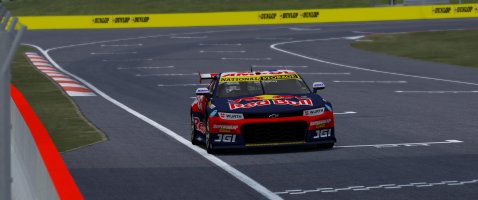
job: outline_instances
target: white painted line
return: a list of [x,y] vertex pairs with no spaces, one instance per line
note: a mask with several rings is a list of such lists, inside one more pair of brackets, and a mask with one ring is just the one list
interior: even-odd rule
[[353,40],[357,40],[362,38],[366,36],[353,36],[351,37],[344,37],[344,39]]
[[195,76],[193,75],[197,76],[199,75],[198,73],[178,74],[180,73],[176,74],[171,73],[169,74],[137,74],[134,76],[141,77],[156,76]]
[[308,66],[290,66],[286,65],[280,66],[282,65],[272,66],[256,65],[252,65],[253,68],[308,68]]
[[57,70],[55,68],[51,67],[36,67],[37,69],[42,70]]
[[290,30],[299,31],[319,31],[322,29],[318,28],[289,28]]
[[48,63],[48,61],[44,59],[40,58],[41,59],[35,58],[31,58],[30,61],[35,62],[39,62]]
[[478,91],[394,91],[397,93],[418,93],[435,94],[440,94],[451,93],[455,94],[468,93],[478,93]]
[[134,110],[131,108],[111,97],[97,88],[93,85],[77,76],[65,70],[59,65],[49,56],[48,52],[58,48],[49,49],[45,51],[39,47],[34,45],[28,45],[34,47],[44,54],[51,63],[58,69],[64,73],[76,79],[105,99],[147,123],[161,131],[185,146],[189,148],[225,171],[234,177],[247,185],[252,189],[264,196],[266,198],[272,200],[281,200],[282,198],[271,191],[259,183],[248,176],[227,163],[215,156],[207,153],[204,149],[194,145],[188,140],[182,137],[176,133],[162,125]]
[[198,45],[203,46],[242,46],[242,45],[241,43],[233,44],[221,44],[219,43],[215,44],[211,44],[201,43]]
[[146,58],[148,59],[117,59],[113,60],[107,59],[101,60],[104,62],[130,62],[145,61],[151,61],[154,59],[150,58]]
[[340,112],[338,113],[334,112],[334,115],[342,115],[353,114],[357,114],[357,112],[353,111],[348,111],[344,112]]
[[296,53],[282,49],[278,48],[277,46],[288,44],[298,43],[322,41],[337,40],[342,38],[327,38],[325,39],[320,39],[302,40],[292,41],[277,43],[270,45],[270,48],[288,54],[306,59],[318,62],[332,65],[340,67],[348,68],[353,69],[365,71],[385,74],[416,78],[431,80],[438,81],[462,84],[478,86],[478,83],[460,81],[452,80],[437,78],[421,76],[405,74],[400,73],[390,72],[359,67],[343,64],[332,62],[311,57]]
[[257,37],[254,39],[263,40],[293,40],[293,38],[289,38],[275,37]]
[[233,51],[213,51],[203,50],[198,51],[201,53],[246,53],[246,52],[245,50]]
[[332,82],[339,83],[385,83],[383,84],[392,83],[401,83],[399,84],[409,83],[406,81],[343,81],[335,80]]
[[172,36],[169,38],[174,39],[205,39],[209,37],[207,36]]
[[175,67],[173,66],[158,66],[154,67],[154,66],[152,67],[119,67],[116,69],[120,70],[124,70],[137,69],[170,69]]
[[223,60],[257,60],[255,61],[262,60],[272,60],[272,58],[230,58],[224,57],[220,59]]
[[80,84],[66,83],[58,83],[60,86],[65,87],[73,87],[88,88]]
[[206,86],[210,84],[159,84],[156,86],[161,87],[180,87],[195,86]]
[[89,54],[94,55],[118,55],[133,54],[137,54],[137,52],[92,52]]
[[450,144],[463,143],[463,141],[457,140],[446,140],[443,142],[431,142],[411,143],[406,143],[386,144],[382,144],[362,145],[354,145],[340,146],[336,146],[336,148],[354,148],[367,147],[384,148],[403,147],[411,147],[424,146],[428,146],[436,144]]
[[87,92],[82,92],[68,91],[64,91],[70,96],[78,97],[85,96],[89,96],[87,97],[96,96],[96,94],[95,93]]
[[143,44],[109,44],[111,45],[105,44],[99,45],[102,47],[124,47],[139,46],[143,46]]
[[326,72],[312,72],[310,73],[307,72],[303,73],[298,73],[301,75],[351,75],[351,73],[347,72],[342,73]]
[[453,183],[448,183],[451,181],[444,181],[440,182],[432,183],[423,182],[419,184],[412,183],[408,184],[385,184],[374,186],[354,186],[339,188],[321,188],[305,190],[298,189],[292,190],[287,190],[274,193],[284,195],[284,194],[293,195],[303,195],[303,194],[319,192],[326,193],[344,191],[368,191],[372,189],[402,189],[406,186],[409,190],[410,187],[419,188],[437,186],[461,186],[467,184],[475,184],[478,182],[478,178],[474,180],[464,181],[457,181]]

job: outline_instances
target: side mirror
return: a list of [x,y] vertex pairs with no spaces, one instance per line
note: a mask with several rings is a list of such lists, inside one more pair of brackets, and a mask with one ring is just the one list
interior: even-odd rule
[[312,88],[313,86],[313,91],[315,94],[318,90],[322,90],[325,89],[325,84],[322,82],[314,82]]
[[196,91],[196,95],[205,95],[206,97],[210,97],[211,94],[210,93],[208,88],[197,88]]

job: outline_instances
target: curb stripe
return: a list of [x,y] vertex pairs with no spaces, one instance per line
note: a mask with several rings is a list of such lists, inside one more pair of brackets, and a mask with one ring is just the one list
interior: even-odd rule
[[97,96],[94,92],[87,87],[80,83],[72,79],[52,66],[48,60],[41,56],[37,53],[33,52],[26,52],[25,54],[31,64],[33,64],[35,68],[55,81],[59,85],[63,88],[67,95],[72,96]]
[[30,106],[22,94],[12,85],[10,85],[11,95],[12,98],[30,131],[40,155],[51,179],[58,195],[59,199],[78,200],[83,200],[83,197],[56,148],[47,131]]

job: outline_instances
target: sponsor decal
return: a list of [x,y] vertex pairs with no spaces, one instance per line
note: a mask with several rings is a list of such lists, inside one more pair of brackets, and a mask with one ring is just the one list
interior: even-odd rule
[[214,125],[213,128],[216,129],[221,129],[236,130],[238,127],[238,125]]
[[[217,138],[213,140],[215,141],[213,142],[221,142],[228,143],[232,143],[236,142],[236,139],[237,135],[233,134],[216,134]],[[213,136],[214,138],[214,135]]]
[[434,8],[432,12],[436,14],[446,14],[450,13],[451,9],[451,7],[438,7]]
[[[313,106],[313,103],[311,99],[306,97],[294,96],[269,95],[263,95],[259,96],[251,97],[237,99],[235,100],[229,100],[229,106],[230,110],[241,109],[247,109],[262,106],[277,105],[300,106]],[[249,103],[240,103],[244,101]],[[298,99],[295,101],[290,99]]]
[[239,113],[227,113],[219,112],[219,116],[221,119],[230,120],[240,120],[244,119],[244,118],[243,114]]
[[95,17],[92,19],[92,23],[95,24],[128,24],[143,23],[147,23],[150,21],[150,17],[148,16],[138,16],[134,17],[126,16],[120,16],[116,17]]
[[213,102],[209,101],[208,105],[210,109],[213,109],[217,107],[213,104],[211,103]]
[[303,12],[272,12],[260,13],[258,14],[258,18],[261,20],[266,20],[285,19],[283,20],[292,19],[298,19],[302,18],[304,19],[317,18],[320,16],[320,12],[318,11],[305,11]]
[[456,7],[455,10],[456,13],[471,13],[473,10],[473,6],[467,6],[465,7]]
[[310,122],[310,126],[315,128],[316,129],[324,128],[326,125],[327,124],[331,122],[333,120],[329,119],[324,120],[314,121]]
[[316,133],[315,137],[314,135],[313,137],[314,139],[325,138],[331,137],[332,131],[332,129],[320,129],[322,130],[317,130]]
[[289,70],[279,70],[275,71],[263,71],[255,73],[253,72],[239,72],[227,73],[223,73],[221,77],[231,77],[250,76],[267,75],[274,75],[291,74],[297,74],[296,72]]
[[260,106],[266,106],[271,105],[271,102],[268,100],[260,100],[262,101],[257,101],[244,104],[238,103],[229,103],[229,106],[230,110],[241,109],[241,108],[246,109],[252,108]]
[[292,74],[290,75],[282,75],[262,76],[255,76],[235,77],[220,77],[222,78],[218,81],[221,82],[252,82],[265,81],[282,80],[299,79],[299,76],[296,74]]
[[206,127],[204,123],[200,121],[201,120],[197,117],[194,117],[193,120],[193,122],[195,126],[196,130],[204,134],[206,131]]
[[309,110],[304,110],[303,115],[306,116],[316,116],[320,115],[324,113],[325,109],[326,108],[322,107],[320,108]]

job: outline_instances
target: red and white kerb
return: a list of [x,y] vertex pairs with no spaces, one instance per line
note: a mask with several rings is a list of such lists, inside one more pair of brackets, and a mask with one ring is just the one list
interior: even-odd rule
[[41,72],[49,77],[62,87],[65,92],[70,96],[97,96],[94,92],[82,84],[75,80],[53,67],[51,63],[37,53],[33,52],[26,52],[25,54],[33,66]]

